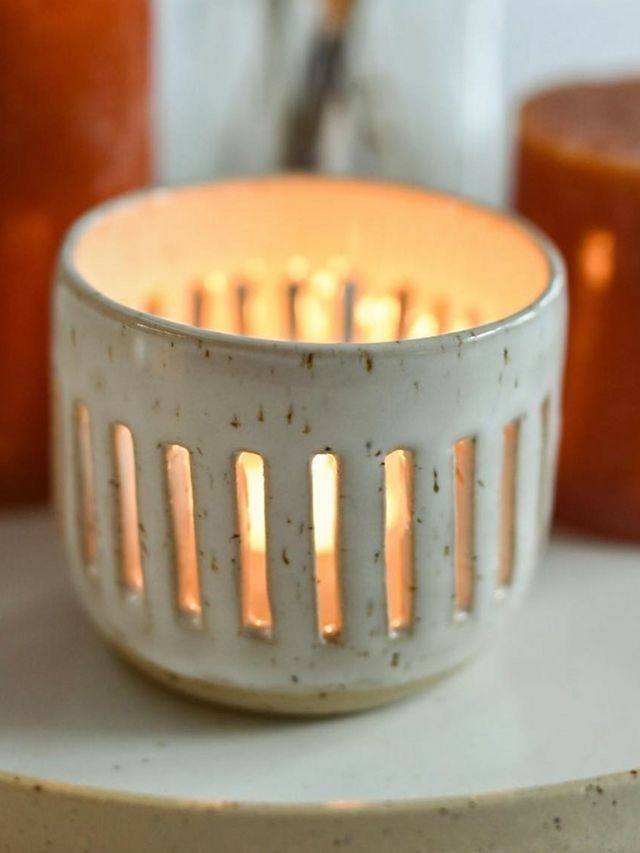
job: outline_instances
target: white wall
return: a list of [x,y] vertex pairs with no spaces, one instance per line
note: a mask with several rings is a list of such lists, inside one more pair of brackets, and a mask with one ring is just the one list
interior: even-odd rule
[[510,100],[515,100],[531,89],[558,79],[636,72],[640,75],[640,0],[508,0],[505,53],[505,75]]
[[[232,99],[240,100],[233,81],[241,81],[244,64],[251,61],[258,41],[255,31],[256,10],[264,7],[266,0],[156,0],[158,15],[158,174],[161,181],[175,182],[205,178],[216,171],[214,149],[221,139],[230,136],[229,115],[240,115],[242,104],[234,105]],[[504,97],[507,109],[506,146],[496,143],[496,150],[508,150],[517,103],[530,91],[559,79],[640,72],[640,0],[507,0],[503,55],[504,75]],[[505,175],[509,169],[508,158],[499,153]],[[224,79],[220,79],[220,62],[212,61],[223,56]],[[496,197],[501,195],[500,178],[496,177]],[[251,95],[260,103],[260,92]],[[427,4],[436,0],[416,0]],[[399,5],[410,0],[395,0]]]

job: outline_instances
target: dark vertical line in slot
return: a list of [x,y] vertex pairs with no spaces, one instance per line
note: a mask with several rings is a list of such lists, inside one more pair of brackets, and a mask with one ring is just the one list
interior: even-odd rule
[[297,340],[298,334],[298,329],[297,304],[300,287],[298,283],[293,282],[288,284],[287,293],[287,326],[289,339],[293,340]]
[[243,282],[239,282],[236,286],[235,290],[236,300],[236,317],[237,333],[243,335],[248,334],[247,325],[247,307],[249,290],[247,284]]
[[144,307],[145,311],[156,316],[161,316],[163,313],[164,305],[164,301],[160,293],[156,292],[152,292],[147,298]]
[[207,327],[209,324],[210,302],[210,295],[202,279],[198,279],[192,284],[191,293],[191,321],[194,326],[201,327]]
[[354,315],[354,309],[356,294],[356,288],[355,284],[351,282],[347,282],[344,288],[343,297],[343,342],[351,342],[353,339]]
[[407,289],[403,289],[399,290],[397,298],[398,298],[399,314],[398,320],[397,339],[401,340],[405,338],[407,333],[407,321],[409,297]]

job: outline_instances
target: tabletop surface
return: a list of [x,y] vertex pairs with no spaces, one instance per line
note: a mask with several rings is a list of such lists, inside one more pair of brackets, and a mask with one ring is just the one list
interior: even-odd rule
[[636,723],[640,697],[639,665],[640,549],[564,538],[554,540],[526,606],[480,658],[418,696],[386,708],[354,716],[310,722],[270,720],[216,709],[172,694],[136,674],[98,639],[74,600],[65,572],[65,560],[48,512],[0,514],[0,770],[122,791],[225,801],[290,803],[421,798],[536,785],[624,770],[640,764],[640,728]]

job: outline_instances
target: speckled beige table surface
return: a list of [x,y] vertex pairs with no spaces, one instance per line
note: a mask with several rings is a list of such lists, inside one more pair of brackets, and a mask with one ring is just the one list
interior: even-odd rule
[[165,692],[127,668],[94,634],[77,607],[66,580],[64,560],[48,513],[0,516],[0,770],[0,849],[15,851],[204,851],[280,853],[344,849],[352,851],[628,851],[640,850],[640,782],[633,768],[640,765],[640,736],[635,718],[640,700],[638,614],[640,598],[640,549],[556,538],[526,608],[481,658],[419,696],[364,715],[313,721],[273,720],[214,709]]

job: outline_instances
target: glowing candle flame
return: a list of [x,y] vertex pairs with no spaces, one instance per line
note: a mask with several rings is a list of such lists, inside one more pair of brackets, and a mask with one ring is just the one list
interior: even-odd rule
[[357,301],[355,309],[356,336],[359,341],[380,341],[397,339],[400,323],[401,306],[399,298],[391,295],[383,296],[368,296],[364,295]]
[[437,318],[433,313],[427,311],[423,311],[414,315],[409,322],[407,336],[409,338],[419,338],[433,336],[439,334],[439,324]]

